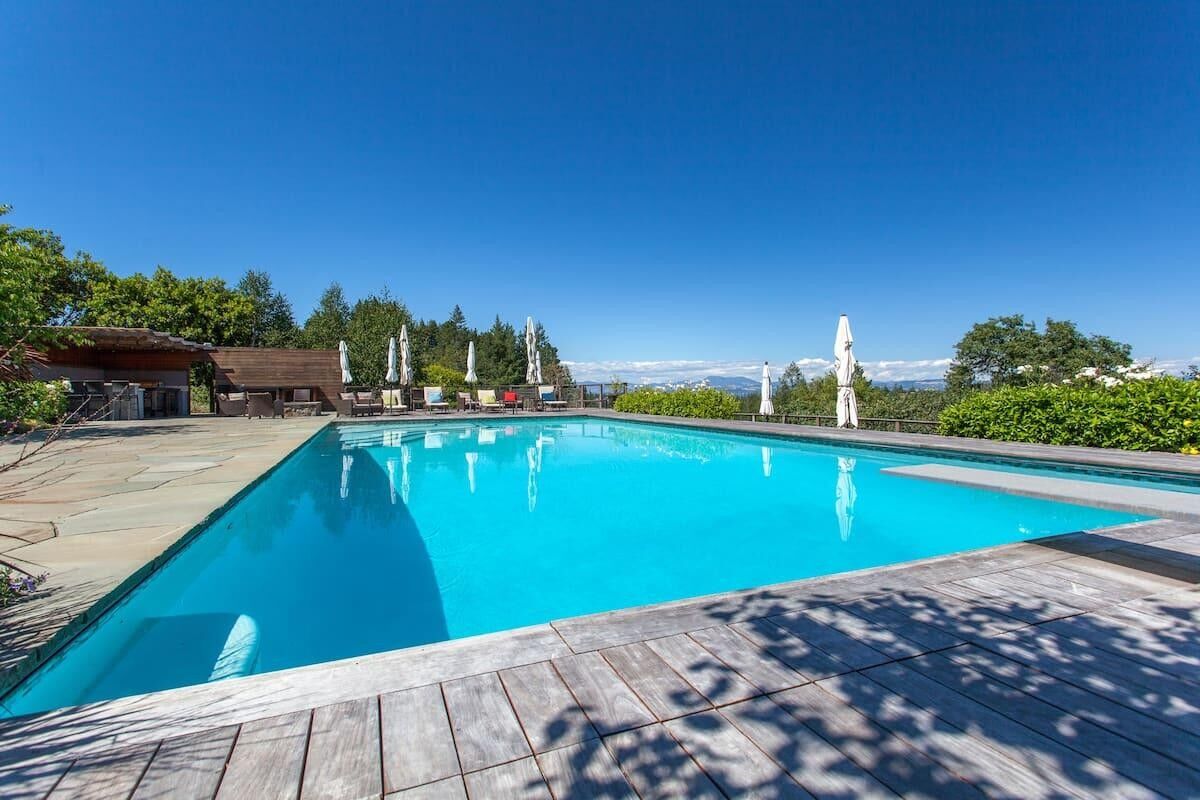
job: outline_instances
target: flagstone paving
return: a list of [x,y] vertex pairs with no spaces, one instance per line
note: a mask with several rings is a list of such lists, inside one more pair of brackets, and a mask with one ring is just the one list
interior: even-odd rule
[[[270,420],[199,417],[136,422],[94,423],[74,430],[18,466],[0,474],[0,558],[31,573],[49,576],[37,596],[0,611],[0,686],[10,685],[20,675],[13,668],[32,653],[36,656],[69,623],[81,624],[101,611],[93,605],[123,585],[137,580],[194,528],[333,419],[326,417]],[[0,442],[0,464],[12,463],[20,452],[18,444]]]

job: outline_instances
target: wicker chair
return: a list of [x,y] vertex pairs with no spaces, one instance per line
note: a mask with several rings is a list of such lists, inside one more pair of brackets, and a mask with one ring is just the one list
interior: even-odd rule
[[245,416],[247,413],[247,398],[245,392],[234,392],[232,393],[221,393],[217,394],[218,413],[223,416]]

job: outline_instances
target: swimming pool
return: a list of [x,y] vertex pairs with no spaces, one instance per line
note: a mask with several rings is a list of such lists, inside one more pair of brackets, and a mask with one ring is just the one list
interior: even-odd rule
[[[565,417],[331,425],[225,512],[178,554],[4,699],[11,715],[338,659],[506,629],[572,616],[852,570],[1139,519],[1132,515],[887,474],[889,467],[933,463],[989,468],[986,462],[592,418]],[[990,465],[1037,473],[1033,466]]]

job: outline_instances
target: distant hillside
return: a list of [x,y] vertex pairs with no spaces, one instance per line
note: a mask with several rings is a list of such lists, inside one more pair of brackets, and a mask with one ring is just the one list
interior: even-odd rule
[[876,385],[885,388],[893,388],[909,390],[941,390],[945,389],[946,384],[944,379],[923,379],[921,380],[879,381],[872,381]]
[[760,382],[752,379],[739,376],[708,376],[703,378],[659,383],[645,384],[654,388],[670,390],[680,388],[716,388],[739,396],[757,392],[760,387]]

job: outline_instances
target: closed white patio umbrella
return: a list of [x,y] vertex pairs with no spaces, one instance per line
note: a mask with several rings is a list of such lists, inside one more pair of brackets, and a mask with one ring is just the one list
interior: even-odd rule
[[844,314],[840,317],[834,346],[835,368],[838,385],[836,416],[838,427],[857,427],[858,423],[857,403],[853,385],[853,380],[856,364],[852,349],[853,343],[848,317]]
[[541,362],[540,351],[535,352],[535,374],[534,383],[541,384],[543,380],[542,366]]
[[465,382],[473,384],[478,382],[478,377],[476,373],[476,357],[475,342],[472,340],[469,344],[467,357]]
[[350,368],[348,351],[345,341],[339,341],[339,356],[341,372],[341,377],[343,385],[349,385],[352,381],[352,377],[350,372]]
[[399,343],[399,367],[398,382],[402,385],[406,386],[411,383],[413,375],[412,359],[408,335],[406,325],[402,325]]
[[761,395],[759,413],[766,415],[775,414],[771,393],[771,385],[769,365],[765,361],[762,372]]
[[397,355],[397,345],[395,337],[390,337],[387,356],[387,372],[385,378],[386,381],[393,384],[398,382]]
[[533,319],[530,315],[526,320],[525,337],[527,364],[526,382],[530,384],[540,381],[537,372],[537,345],[536,330]]

